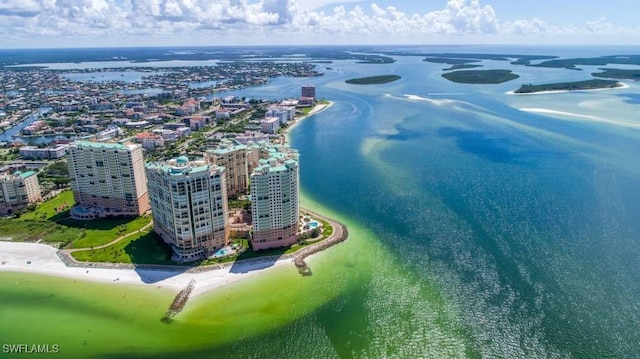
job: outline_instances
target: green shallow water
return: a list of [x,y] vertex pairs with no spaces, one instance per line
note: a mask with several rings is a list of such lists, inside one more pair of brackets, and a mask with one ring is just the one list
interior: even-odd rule
[[[301,277],[293,265],[275,268],[264,274],[252,276],[240,282],[192,299],[170,325],[160,321],[176,293],[159,288],[101,284],[17,273],[0,272],[0,306],[3,320],[0,329],[5,343],[46,343],[60,345],[61,353],[91,357],[144,357],[155,358],[208,357],[215,358],[271,356],[277,353],[278,357],[351,357],[357,352],[372,357],[392,355],[413,356],[424,351],[423,337],[427,336],[434,352],[448,352],[462,358],[466,347],[463,333],[453,322],[436,290],[416,278],[408,277],[392,254],[379,244],[372,233],[347,220],[350,233],[349,240],[310,259],[313,276]],[[405,290],[397,292],[400,285]]]

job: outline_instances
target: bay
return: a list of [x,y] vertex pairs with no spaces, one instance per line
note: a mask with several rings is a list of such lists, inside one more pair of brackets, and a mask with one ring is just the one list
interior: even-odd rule
[[[309,79],[274,78],[269,84],[230,93],[242,97],[270,99],[298,96],[301,84],[316,84],[318,97],[334,101],[333,106],[297,125],[290,133],[291,145],[300,151],[303,204],[345,223],[350,229],[350,240],[310,259],[313,276],[303,277],[287,266],[195,299],[172,324],[160,323],[156,311],[146,311],[137,318],[127,317],[131,301],[121,309],[98,302],[79,314],[73,304],[60,304],[36,313],[32,309],[40,305],[34,292],[63,290],[69,282],[23,284],[22,304],[6,288],[0,291],[0,307],[16,320],[0,322],[0,333],[20,333],[31,329],[22,323],[39,316],[81,315],[88,326],[101,324],[100,314],[106,308],[122,313],[101,329],[110,335],[127,329],[132,319],[155,334],[150,337],[143,331],[106,348],[94,346],[84,352],[98,357],[329,358],[508,357],[635,358],[640,351],[638,298],[640,294],[639,243],[640,184],[638,99],[640,87],[631,81],[626,89],[519,96],[506,94],[523,83],[546,83],[588,79],[589,71],[532,68],[485,60],[486,67],[510,69],[522,77],[499,85],[471,85],[451,83],[440,76],[445,66],[422,62],[420,57],[399,57],[395,64],[373,65],[337,60],[322,77]],[[454,52],[550,54],[566,57],[640,53],[640,48],[428,47],[428,52]],[[52,337],[71,349],[80,332],[71,325],[55,326],[47,323],[38,327],[37,338]],[[403,79],[386,85],[362,86],[345,84],[345,79],[395,73]],[[94,300],[94,291],[76,291],[69,302]],[[17,279],[1,272],[0,288],[5,288]],[[169,336],[181,333],[168,345]]]

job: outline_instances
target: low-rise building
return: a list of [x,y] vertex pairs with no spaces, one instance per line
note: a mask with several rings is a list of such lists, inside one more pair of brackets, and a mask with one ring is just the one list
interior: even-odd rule
[[144,132],[136,135],[135,137],[135,141],[141,144],[143,148],[152,151],[164,147],[165,140],[161,135],[153,133]]
[[231,116],[231,111],[227,109],[216,110],[215,115],[216,119],[229,119]]
[[42,148],[37,147],[33,146],[22,146],[19,150],[20,156],[24,159],[39,160],[54,159],[58,159],[64,157],[69,146],[68,144],[58,144],[50,147]]
[[246,131],[242,134],[240,134],[235,137],[235,140],[245,145],[246,145],[250,142],[254,142],[254,143],[262,141],[269,141],[269,134],[266,134],[262,132],[254,131]]
[[165,129],[155,129],[151,131],[153,132],[152,133],[160,135],[165,141],[166,142],[172,142],[176,141],[179,137],[178,133],[175,132],[177,131]]
[[266,113],[266,117],[278,117],[280,120],[280,124],[283,125],[289,121],[294,119],[296,111],[295,107],[291,106],[272,106]]
[[121,128],[117,126],[109,125],[105,130],[101,131],[96,134],[96,140],[101,141],[111,140],[112,139],[116,137],[122,136],[124,132],[123,132]]
[[297,107],[311,107],[313,104],[315,100],[313,97],[301,97],[298,103]]
[[261,130],[266,133],[274,134],[277,133],[277,132],[280,127],[280,119],[277,117],[268,117],[260,121],[261,126]]

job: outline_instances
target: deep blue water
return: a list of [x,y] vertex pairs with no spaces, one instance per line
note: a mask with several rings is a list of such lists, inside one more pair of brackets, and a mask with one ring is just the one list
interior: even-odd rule
[[[385,246],[422,280],[436,283],[473,342],[471,356],[498,357],[540,357],[631,358],[640,356],[640,331],[636,330],[640,314],[640,271],[637,265],[640,254],[640,184],[638,99],[640,88],[635,82],[620,90],[515,97],[504,93],[522,84],[581,80],[589,77],[588,72],[553,69],[538,69],[491,62],[489,67],[513,69],[522,78],[501,85],[470,85],[450,83],[440,77],[442,66],[422,63],[419,58],[402,58],[394,65],[332,65],[338,73],[316,81],[318,95],[336,101],[334,106],[294,129],[292,145],[301,151],[302,185],[309,196],[375,231]],[[345,78],[391,73],[402,75],[404,79],[387,85],[364,87],[343,84]],[[523,107],[572,113],[572,116],[520,111]],[[275,85],[281,92],[293,92],[298,84]],[[534,54],[550,52],[530,50]]]

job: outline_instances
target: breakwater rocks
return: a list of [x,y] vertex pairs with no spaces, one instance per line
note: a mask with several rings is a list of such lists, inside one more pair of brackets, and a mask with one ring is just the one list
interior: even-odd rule
[[330,237],[318,243],[313,244],[301,249],[294,254],[294,263],[300,273],[304,276],[308,276],[312,274],[310,269],[305,260],[309,256],[342,242],[348,238],[348,230],[346,226],[340,223],[313,212],[304,209],[304,212],[328,222],[333,228],[333,232]]
[[179,313],[183,309],[187,302],[195,286],[195,280],[191,280],[186,287],[177,294],[165,315],[161,320],[166,323],[171,323],[173,317]]

